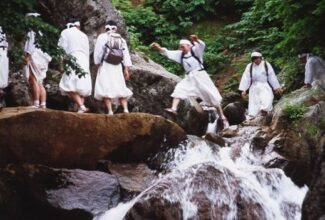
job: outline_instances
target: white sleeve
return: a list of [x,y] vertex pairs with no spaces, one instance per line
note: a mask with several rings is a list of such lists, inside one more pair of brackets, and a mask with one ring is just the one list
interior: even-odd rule
[[276,76],[273,68],[271,64],[265,61],[268,67],[268,75],[269,79],[268,80],[274,90],[279,89],[277,88],[281,88],[281,87]]
[[194,42],[193,50],[196,56],[200,59],[201,59],[201,63],[203,60],[203,56],[205,48],[205,43],[201,40],[197,41],[199,42]]
[[244,91],[248,90],[251,84],[250,68],[252,64],[248,64],[246,67],[246,68],[242,76],[239,87],[239,90]]
[[161,54],[174,61],[178,63],[181,63],[182,51],[178,50],[169,50],[165,48],[163,48],[164,50]]
[[66,52],[68,53],[68,42],[67,37],[64,32],[65,31],[61,32],[61,34],[58,42],[58,46],[62,47],[65,51]]
[[123,49],[124,47],[123,54],[123,65],[126,66],[132,66],[132,63],[129,51],[128,46],[125,40],[123,38]]
[[99,35],[96,42],[94,50],[94,62],[96,65],[101,63],[105,50],[105,45],[107,41],[107,40],[104,35]]
[[314,58],[309,58],[306,64],[305,69],[305,76],[304,83],[307,84],[311,84],[313,80],[313,76],[315,69],[315,63],[313,59]]
[[29,31],[27,35],[27,39],[25,43],[24,49],[24,53],[25,52],[29,54],[32,54],[34,52],[35,48],[35,32],[31,31]]

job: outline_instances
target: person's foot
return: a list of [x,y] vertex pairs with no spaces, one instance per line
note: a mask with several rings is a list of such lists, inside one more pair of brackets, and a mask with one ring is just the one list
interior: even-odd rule
[[79,108],[77,112],[78,113],[86,113],[91,111],[87,108]]
[[28,108],[33,109],[37,109],[41,107],[38,105],[30,105],[32,106],[28,106]]
[[165,108],[164,110],[169,114],[174,115],[172,116],[177,116],[177,111],[171,108]]
[[126,109],[122,112],[126,113],[129,113],[128,109]]
[[113,116],[114,112],[113,114],[113,111],[111,111],[106,114],[109,116]]

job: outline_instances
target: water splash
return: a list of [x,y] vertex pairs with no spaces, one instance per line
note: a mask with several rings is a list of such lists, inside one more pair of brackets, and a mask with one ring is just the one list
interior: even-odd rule
[[[203,140],[189,137],[190,141],[176,149],[171,150],[166,154],[168,159],[163,167],[170,172],[160,175],[159,180],[135,198],[129,202],[124,204],[120,204],[116,207],[108,211],[97,220],[122,220],[127,212],[138,200],[146,200],[148,196],[147,192],[157,187],[168,188],[159,196],[171,202],[178,202],[181,207],[184,220],[195,218],[198,213],[198,204],[193,201],[193,197],[197,192],[204,193],[213,207],[223,207],[227,204],[227,210],[222,214],[222,219],[238,219],[238,197],[252,206],[252,212],[261,219],[290,219],[295,220],[301,218],[301,205],[307,191],[307,187],[299,188],[286,176],[282,170],[277,168],[267,169],[260,165],[272,157],[273,144],[276,138],[270,142],[265,151],[265,155],[255,155],[251,152],[249,141],[259,129],[258,127],[248,127],[241,129],[240,136],[228,140],[231,147],[220,148],[209,144]],[[213,183],[212,186],[203,183],[193,187],[197,173],[205,170],[207,166],[223,173],[218,178],[219,183]],[[184,180],[180,184],[171,186],[167,183],[175,179],[180,179]]]

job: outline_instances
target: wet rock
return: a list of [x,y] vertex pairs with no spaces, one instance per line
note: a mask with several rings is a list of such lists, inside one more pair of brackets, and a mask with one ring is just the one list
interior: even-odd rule
[[5,99],[6,103],[6,106],[28,106],[32,104],[32,99],[30,94],[28,82],[26,78],[23,74],[21,70],[20,72],[11,73],[8,87],[6,89],[6,95]]
[[126,194],[130,194],[132,195],[136,193],[140,193],[141,192],[151,185],[153,181],[157,179],[157,178],[153,171],[149,169],[147,165],[142,163],[143,164],[115,164],[109,161],[102,161],[101,167],[102,166],[104,171],[108,172],[113,175],[117,178],[122,190],[124,190]]
[[223,108],[224,115],[225,115],[230,125],[236,125],[240,124],[244,121],[246,120],[245,111],[246,111],[242,104],[238,103],[240,102],[234,102],[236,103],[231,103],[227,105],[227,106]]
[[226,141],[220,136],[216,134],[212,133],[208,133],[204,136],[204,140],[205,139],[219,145],[220,146],[224,147],[226,145]]
[[41,164],[55,167],[95,169],[98,160],[105,159],[110,159],[116,162],[145,162],[150,155],[154,155],[166,147],[176,146],[178,143],[186,138],[184,130],[174,123],[161,117],[143,113],[119,114],[112,116],[93,114],[82,114],[59,111],[47,110],[35,110],[27,108],[5,108],[0,114],[0,157],[1,164],[13,162],[25,163],[24,162]]
[[[231,172],[221,168],[219,169],[208,164],[191,167],[184,172],[177,173],[162,180],[139,199],[131,209],[126,216],[126,220],[155,219],[195,219],[199,220],[208,219],[222,219],[230,213],[232,208],[229,202],[229,195],[234,198],[237,210],[234,218],[243,219],[264,219],[265,214],[261,207],[263,206],[257,202],[245,197],[240,191],[240,181],[236,180]],[[185,191],[189,187],[191,191]],[[217,196],[218,199],[212,197]]]
[[17,165],[10,165],[1,170],[1,181],[11,188],[7,189],[0,188],[0,189],[10,193],[15,192],[16,201],[11,200],[11,205],[6,205],[0,212],[1,213],[7,213],[7,215],[17,217],[12,219],[67,219],[74,220],[91,219],[97,214],[105,211],[109,208],[116,206],[120,198],[120,191],[118,181],[114,176],[106,173],[95,171],[74,170],[62,169],[55,169],[38,165],[25,164],[21,166]]
[[236,136],[239,130],[238,131],[239,127],[236,125],[232,125],[234,126],[230,126],[230,127],[225,129],[221,132],[221,136],[224,137],[232,137]]

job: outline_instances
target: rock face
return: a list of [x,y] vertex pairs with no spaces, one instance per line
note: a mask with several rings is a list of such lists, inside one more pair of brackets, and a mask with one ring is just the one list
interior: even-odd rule
[[95,0],[97,1],[89,0],[82,1],[74,0],[70,1],[50,0],[38,0],[38,9],[44,19],[50,23],[64,30],[66,24],[70,18],[76,18],[80,19],[81,25],[82,30],[88,35],[90,42],[91,48],[93,48],[98,33],[102,32],[104,26],[106,21],[110,20],[114,20],[117,22],[119,30],[122,36],[128,39],[128,35],[124,21],[120,14],[117,11],[110,0]]
[[[162,180],[139,199],[131,209],[126,216],[126,220],[155,219],[171,219],[175,220],[188,219],[195,219],[199,220],[208,219],[222,219],[230,213],[232,208],[228,205],[229,193],[235,198],[237,206],[236,218],[241,219],[263,219],[264,214],[260,204],[244,197],[240,192],[240,182],[234,178],[231,172],[217,168],[208,164],[192,167],[182,173],[178,173]],[[213,196],[219,196],[218,200],[224,202],[214,202]],[[190,186],[191,191],[184,190]],[[213,193],[210,191],[207,189],[213,189]],[[193,206],[197,208],[195,213]],[[212,193],[212,195],[207,193]]]
[[[16,196],[12,197],[1,197],[4,199],[2,209],[0,216],[7,217],[2,219],[74,219],[78,220],[85,219],[90,219],[99,213],[106,211],[107,209],[117,205],[120,198],[120,190],[118,182],[115,176],[105,173],[96,171],[92,171],[57,169],[53,169],[48,167],[37,165],[30,165],[26,164],[21,166],[17,165],[15,166],[11,165],[0,171],[1,175],[0,182],[5,185],[0,185],[0,189],[8,193],[8,187],[15,190],[10,191]],[[10,206],[15,203],[15,206]]]
[[172,122],[161,117],[143,113],[121,114],[113,116],[90,114],[80,114],[67,112],[46,110],[34,110],[23,108],[6,108],[0,114],[0,158],[1,164],[13,162],[26,163],[37,163],[54,167],[75,168],[94,169],[98,160],[105,159],[113,159],[113,161],[126,162],[145,162],[149,156],[158,152],[164,147],[169,146],[174,146],[178,143],[186,138],[184,130]]
[[303,220],[313,220],[324,219],[325,217],[325,162],[325,140],[323,140],[323,155],[321,156],[317,165],[315,168],[313,176],[314,176],[313,180],[310,186],[309,191],[307,194],[303,204],[302,217]]
[[[320,137],[324,136],[325,126],[325,91],[317,88],[310,89],[301,89],[296,91],[288,96],[282,98],[275,108],[271,126],[272,130],[268,133],[273,133],[273,136],[278,135],[279,137],[275,143],[276,147],[276,151],[287,159],[289,163],[286,169],[284,169],[287,175],[291,177],[296,184],[300,186],[307,184],[309,185],[312,179],[312,175],[317,159],[321,153],[323,144]],[[299,103],[304,105],[306,109],[306,112],[301,119],[294,121],[290,121],[284,114],[283,110],[287,104],[294,104]]]

